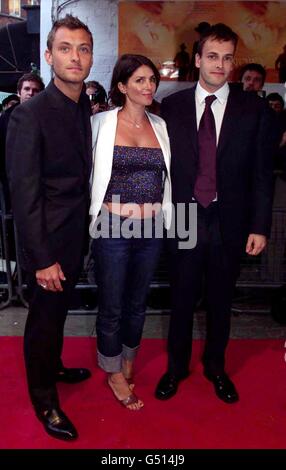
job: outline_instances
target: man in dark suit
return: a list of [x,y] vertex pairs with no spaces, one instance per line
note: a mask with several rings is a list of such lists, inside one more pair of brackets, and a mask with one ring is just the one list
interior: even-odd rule
[[[238,399],[238,394],[234,385],[225,372],[225,352],[229,337],[232,294],[239,271],[240,257],[244,249],[249,255],[258,255],[265,247],[271,224],[273,129],[273,116],[262,99],[253,94],[230,88],[227,81],[232,68],[237,39],[237,35],[225,25],[218,24],[211,27],[202,35],[196,56],[196,64],[200,71],[199,82],[196,87],[173,94],[162,102],[162,116],[167,123],[171,146],[171,170],[174,219],[179,217],[178,202],[186,205],[185,216],[189,215],[189,205],[197,207],[197,242],[194,248],[188,249],[178,234],[176,240],[168,240],[171,247],[171,279],[172,307],[168,343],[168,369],[159,382],[155,394],[158,399],[168,399],[176,393],[180,381],[188,376],[192,342],[193,313],[200,295],[203,281],[207,306],[207,331],[205,348],[203,356],[204,374],[214,385],[217,396],[226,403],[235,403]],[[183,221],[177,220],[177,233],[181,231]],[[186,222],[192,224],[192,220]]]
[[9,107],[5,111],[0,117],[0,178],[3,185],[3,189],[6,205],[6,209],[10,209],[10,199],[9,194],[7,177],[6,170],[6,159],[5,155],[7,131],[10,117],[16,106],[20,103],[22,103],[28,100],[44,89],[44,84],[41,78],[37,75],[30,73],[25,74],[18,80],[17,87],[17,91],[18,95],[10,95],[15,98],[9,102]]
[[45,90],[32,99],[22,104],[12,113],[8,129],[6,154],[12,206],[19,238],[21,260],[28,277],[29,309],[24,338],[24,350],[29,393],[37,415],[50,435],[62,439],[69,440],[77,438],[77,431],[60,407],[56,384],[57,380],[72,383],[80,382],[90,376],[89,369],[64,368],[61,358],[63,343],[63,331],[70,297],[81,269],[88,229],[89,181],[91,166],[91,135],[89,102],[82,83],[89,73],[92,63],[93,39],[88,27],[77,18],[68,15],[54,24],[47,41],[46,60],[53,69],[54,77]]

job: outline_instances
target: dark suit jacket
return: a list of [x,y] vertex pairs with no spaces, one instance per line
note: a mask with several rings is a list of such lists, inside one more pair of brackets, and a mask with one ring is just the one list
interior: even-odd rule
[[[7,170],[10,186],[12,206],[18,232],[22,265],[28,272],[47,267],[58,261],[62,264],[64,272],[78,270],[82,259],[84,239],[87,233],[87,218],[89,202],[89,178],[91,167],[91,136],[89,100],[83,91],[77,105],[68,98],[51,82],[46,89],[25,103],[17,107],[11,116],[8,129],[6,153],[7,159]],[[83,118],[83,125],[79,126],[79,113]]]
[[[249,232],[268,236],[270,232],[271,219],[273,175],[272,168],[273,153],[275,144],[275,137],[273,113],[262,99],[253,94],[231,88],[226,106],[217,149],[217,188],[219,215],[222,234],[225,243],[243,244]],[[181,202],[189,204],[192,200],[198,165],[198,151],[195,94],[195,87],[171,95],[162,101],[161,114],[167,123],[171,147],[171,164],[172,198],[174,204]]]
[[6,210],[10,210],[10,198],[9,194],[7,174],[6,167],[6,144],[7,130],[10,116],[13,111],[18,104],[15,104],[6,110],[0,117],[0,179],[3,186],[3,189],[6,206]]

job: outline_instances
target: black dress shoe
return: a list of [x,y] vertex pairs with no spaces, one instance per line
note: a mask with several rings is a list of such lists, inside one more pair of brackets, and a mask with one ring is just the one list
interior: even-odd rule
[[179,382],[185,378],[189,375],[188,373],[184,376],[179,378],[176,376],[168,372],[166,372],[161,378],[156,388],[155,393],[155,397],[158,399],[162,400],[166,400],[170,398],[176,394],[178,388]]
[[64,440],[72,440],[77,439],[78,435],[77,431],[71,422],[68,418],[60,408],[52,408],[47,410],[41,411],[36,411],[36,414],[39,420],[42,422],[47,433],[53,437]]
[[87,379],[91,377],[91,373],[88,369],[84,368],[65,368],[66,367],[63,368],[57,372],[56,379],[57,382],[62,382],[70,384],[78,383]]
[[215,392],[218,397],[222,400],[227,403],[234,403],[239,400],[239,396],[237,391],[232,381],[231,381],[226,373],[219,375],[208,374],[205,370],[204,374],[207,379],[212,382],[215,388]]

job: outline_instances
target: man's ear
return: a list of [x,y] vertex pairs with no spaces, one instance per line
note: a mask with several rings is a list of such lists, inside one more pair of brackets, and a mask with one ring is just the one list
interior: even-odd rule
[[196,52],[195,59],[195,66],[198,68],[200,68],[200,64],[201,56],[197,53]]
[[51,66],[53,65],[52,54],[50,50],[48,49],[47,48],[45,52],[44,56],[45,54],[45,59],[47,63]]

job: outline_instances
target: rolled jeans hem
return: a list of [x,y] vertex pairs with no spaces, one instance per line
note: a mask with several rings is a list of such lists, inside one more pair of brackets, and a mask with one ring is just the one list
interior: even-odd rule
[[105,372],[110,373],[114,373],[121,372],[122,364],[122,356],[121,352],[120,354],[116,356],[109,357],[102,355],[97,349],[98,363],[99,367],[103,369]]
[[139,347],[139,345],[133,348],[131,348],[123,344],[122,354],[122,358],[127,360],[132,361],[134,360],[137,354]]
[[132,361],[136,356],[139,346],[135,347],[136,348],[131,348],[123,344],[123,348],[122,353],[116,356],[109,357],[102,354],[97,350],[98,359],[98,363],[99,367],[103,369],[105,372],[110,373],[114,373],[121,372],[122,368],[122,359],[124,359]]

